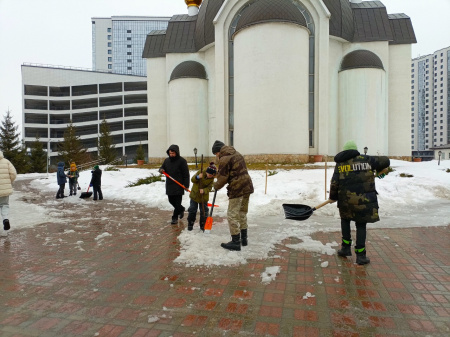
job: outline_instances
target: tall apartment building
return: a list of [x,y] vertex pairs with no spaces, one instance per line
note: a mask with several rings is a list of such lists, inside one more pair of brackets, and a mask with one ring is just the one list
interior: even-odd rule
[[448,47],[437,51],[432,54],[416,58],[412,60],[411,68],[411,143],[412,155],[424,158],[433,158],[433,152],[429,149],[439,146],[450,144],[450,89],[449,85],[450,75],[450,47]]
[[22,65],[23,111],[23,127],[22,134],[27,147],[39,137],[41,142],[45,143],[52,165],[58,155],[57,143],[63,140],[64,132],[71,120],[76,129],[76,133],[88,152],[97,153],[97,144],[100,131],[100,125],[105,118],[108,123],[118,156],[127,155],[130,160],[135,157],[137,147],[142,144],[147,154],[148,150],[147,77],[132,75],[124,75],[76,69],[51,67],[35,65]]
[[92,70],[106,71],[114,73],[146,76],[146,60],[142,58],[142,54],[146,39],[148,33],[155,30],[165,30],[171,17],[147,17],[125,16],[115,16],[108,18],[104,18],[96,17],[92,18]]

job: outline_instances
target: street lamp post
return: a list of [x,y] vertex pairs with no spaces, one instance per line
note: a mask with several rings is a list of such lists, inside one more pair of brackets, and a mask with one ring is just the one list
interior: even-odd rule
[[195,157],[195,161],[196,169],[198,168],[197,161],[197,148],[195,148],[193,149]]
[[442,153],[442,151],[439,151],[438,154],[438,165],[440,165],[440,160]]
[[365,148],[364,146],[364,153],[366,156],[368,149],[367,145]]
[[47,174],[49,173],[50,159],[50,145],[51,139],[48,139],[47,146]]

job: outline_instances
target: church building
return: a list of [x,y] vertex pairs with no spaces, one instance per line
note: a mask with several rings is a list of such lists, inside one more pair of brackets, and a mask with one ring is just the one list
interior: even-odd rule
[[148,113],[149,123],[148,146],[149,162],[157,162],[164,158],[169,145],[178,144],[182,157],[192,157],[194,147],[200,155],[211,156],[211,146],[216,139],[233,146],[251,162],[307,162],[312,155],[334,155],[341,151],[345,141],[354,140],[361,151],[366,146],[370,155],[385,155],[396,158],[405,158],[411,155],[410,115],[411,45],[416,39],[410,18],[404,14],[389,14],[381,1],[337,0],[185,0],[189,14],[173,15],[166,30],[152,31],[147,37],[142,57],[147,60]]

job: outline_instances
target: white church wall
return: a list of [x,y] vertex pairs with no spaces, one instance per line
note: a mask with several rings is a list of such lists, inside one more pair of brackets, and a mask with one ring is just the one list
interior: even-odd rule
[[330,45],[329,60],[329,87],[328,110],[328,148],[327,155],[334,155],[341,151],[339,147],[338,127],[339,117],[339,72],[343,56],[343,41],[331,38],[329,40]]
[[152,58],[147,60],[147,86],[149,90],[147,90],[148,104],[148,153],[149,157],[163,157],[169,145],[167,141],[167,91],[166,68],[166,58]]
[[391,45],[389,49],[390,53],[389,70],[389,98],[388,102],[389,118],[389,156],[411,156],[411,127],[410,129],[411,111],[410,103],[411,95],[410,91],[411,71],[411,66],[409,62],[404,61],[411,59],[411,44],[404,44],[400,45]]
[[338,149],[341,149],[347,140],[354,140],[358,146],[360,153],[366,145],[369,149],[368,154],[375,155],[388,155],[388,130],[386,74],[384,70],[371,68],[361,68],[343,71],[339,73],[339,142]]
[[179,145],[181,156],[193,156],[193,149],[197,148],[199,154],[209,154],[208,147],[208,139],[207,135],[208,129],[208,81],[203,79],[191,78],[181,78],[169,81],[168,91],[168,95],[170,103],[168,111],[168,137],[169,143]]
[[[204,155],[213,156],[211,150],[212,146],[216,139],[220,139],[222,142],[224,138],[222,134],[220,138],[217,138],[218,132],[218,127],[216,111],[215,107],[216,95],[216,91],[215,87],[216,83],[215,64],[215,57],[216,55],[214,46],[211,46],[210,48],[204,51],[204,58],[205,62],[208,66],[211,71],[207,73],[208,77],[208,129],[204,131],[207,143],[207,149]],[[223,126],[219,129],[223,131]]]
[[309,34],[306,29],[297,25],[271,22],[252,26],[237,33],[234,39],[234,61],[235,73],[234,84],[235,96],[234,119],[234,143],[237,149],[246,154],[309,154],[308,127],[308,56]]

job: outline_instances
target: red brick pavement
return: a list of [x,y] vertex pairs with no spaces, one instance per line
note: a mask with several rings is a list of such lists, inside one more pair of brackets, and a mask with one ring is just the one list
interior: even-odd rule
[[[179,249],[177,237],[185,225],[184,221],[175,226],[168,224],[169,214],[138,205],[106,200],[95,204],[91,201],[89,209],[65,214],[66,224],[49,223],[30,229],[12,231],[7,239],[0,238],[0,337],[37,336],[105,336],[109,337],[192,336],[359,336],[364,337],[423,336],[450,336],[450,250],[449,227],[394,229],[369,228],[368,254],[373,262],[366,266],[357,266],[350,260],[287,249],[284,244],[299,242],[296,238],[285,240],[275,253],[279,258],[251,261],[246,265],[232,267],[190,268],[174,263]],[[281,266],[281,272],[268,286],[261,283],[260,275],[269,266]],[[325,243],[339,239],[339,233],[317,233],[314,238]],[[327,268],[320,267],[320,259],[330,261]],[[97,236],[106,232],[112,235],[96,241]],[[76,211],[75,206],[66,203],[64,207]],[[303,298],[308,291],[315,297]],[[91,217],[98,220],[82,220]]]

